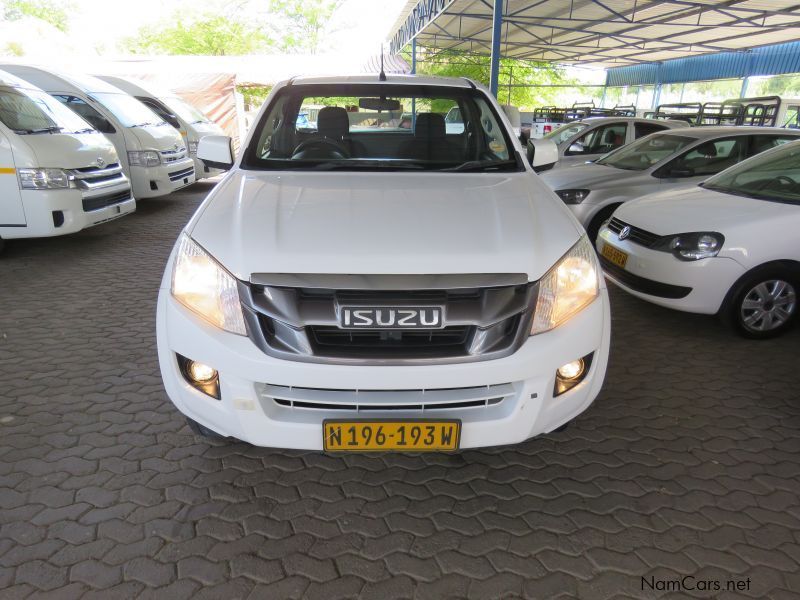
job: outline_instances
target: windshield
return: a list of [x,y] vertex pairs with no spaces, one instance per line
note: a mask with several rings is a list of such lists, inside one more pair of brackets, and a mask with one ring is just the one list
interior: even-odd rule
[[579,122],[574,122],[572,123],[564,124],[544,135],[543,137],[547,139],[551,139],[558,145],[566,141],[589,126],[587,123]]
[[705,181],[702,185],[704,188],[757,199],[800,204],[800,141],[784,144],[775,150],[766,152],[729,168]]
[[51,96],[39,90],[0,86],[0,121],[9,128],[18,134],[57,133],[71,133],[92,131],[91,126],[86,122]]
[[692,138],[669,134],[652,134],[621,147],[599,159],[595,162],[620,169],[640,171],[645,170],[657,163],[671,156],[696,140]]
[[157,126],[167,124],[160,117],[138,100],[126,94],[118,93],[91,93],[92,97],[110,111],[124,127],[133,127],[149,125]]
[[165,97],[161,99],[167,106],[170,110],[182,120],[190,124],[201,123],[209,123],[212,121],[195,107],[178,97],[173,96],[171,97]]
[[[455,87],[376,84],[330,84],[286,86],[277,93],[258,122],[243,160],[245,168],[292,170],[307,169],[372,170],[422,169],[443,171],[522,170],[522,165],[511,141],[490,101],[479,90]],[[458,123],[447,123],[447,114],[461,116]]]

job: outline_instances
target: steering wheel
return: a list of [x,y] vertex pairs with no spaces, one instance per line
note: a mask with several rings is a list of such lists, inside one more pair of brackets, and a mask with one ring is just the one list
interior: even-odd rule
[[[292,151],[292,158],[311,158],[344,159],[352,158],[349,151],[340,141],[325,137],[323,138],[309,139],[302,142]],[[303,154],[305,156],[297,156]]]

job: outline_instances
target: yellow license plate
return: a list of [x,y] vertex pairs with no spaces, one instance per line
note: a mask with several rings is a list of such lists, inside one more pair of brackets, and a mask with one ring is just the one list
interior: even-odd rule
[[603,257],[604,257],[614,264],[624,269],[628,258],[628,254],[606,243],[603,246],[601,253]]
[[323,424],[323,443],[326,451],[453,451],[459,448],[461,422],[457,420],[418,420],[408,421],[374,420],[355,421],[325,420]]

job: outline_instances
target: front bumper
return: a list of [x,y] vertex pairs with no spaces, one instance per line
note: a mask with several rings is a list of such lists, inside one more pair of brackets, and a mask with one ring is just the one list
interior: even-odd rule
[[[181,412],[216,432],[260,446],[317,450],[322,450],[322,421],[330,418],[458,419],[462,421],[461,448],[514,444],[542,433],[552,431],[587,409],[601,389],[607,365],[610,334],[609,303],[605,287],[598,299],[567,323],[554,330],[529,338],[520,349],[508,357],[480,362],[439,365],[393,366],[359,366],[306,363],[277,359],[264,354],[248,338],[224,332],[206,323],[174,300],[164,280],[158,301],[157,334],[159,359],[164,384],[170,398]],[[293,408],[280,405],[264,394],[265,385],[324,390],[368,390],[416,391],[445,389],[510,384],[514,391],[500,403],[492,406],[421,411],[415,410],[370,411],[366,414],[334,410]],[[187,384],[179,370],[176,353],[212,366],[220,372],[221,400],[215,400]],[[578,386],[554,398],[555,372],[561,365],[594,352],[590,371]]]
[[745,269],[735,260],[727,257],[717,257],[691,261],[680,261],[670,253],[646,248],[627,239],[620,241],[615,233],[603,226],[598,234],[597,249],[601,254],[603,245],[608,244],[626,253],[628,257],[624,270],[618,267],[606,268],[605,277],[627,292],[655,304],[683,311],[704,314],[717,314],[731,286],[745,273]]
[[[101,223],[115,219],[135,211],[136,203],[130,192],[130,187],[126,180],[125,184],[97,188],[91,191],[75,189],[45,190],[22,190],[21,194],[26,220],[25,227],[0,227],[0,237],[7,239],[59,236],[74,233]],[[84,210],[84,200],[88,201],[89,210]],[[121,201],[116,201],[115,196],[122,197]],[[113,200],[96,202],[105,198]]]
[[138,199],[156,197],[166,195],[190,185],[195,182],[195,175],[194,160],[188,156],[183,159],[153,167],[130,166],[130,178],[134,196]]

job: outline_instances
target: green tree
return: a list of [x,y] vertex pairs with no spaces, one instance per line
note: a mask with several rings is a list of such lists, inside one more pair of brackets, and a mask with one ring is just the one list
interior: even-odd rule
[[281,51],[316,54],[320,48],[326,33],[326,28],[335,11],[341,6],[344,0],[270,0],[268,7],[276,34],[279,39],[278,47]]
[[6,0],[3,5],[3,19],[9,21],[18,20],[24,17],[32,17],[48,23],[61,31],[66,32],[68,28],[68,17],[71,6],[70,2],[61,2],[54,0]]
[[140,29],[136,37],[126,39],[123,44],[124,48],[132,53],[182,55],[236,55],[251,54],[269,50],[272,46],[272,40],[262,29],[221,15],[207,15],[190,22],[181,22],[177,15],[173,21],[177,24],[164,26],[146,26]]

